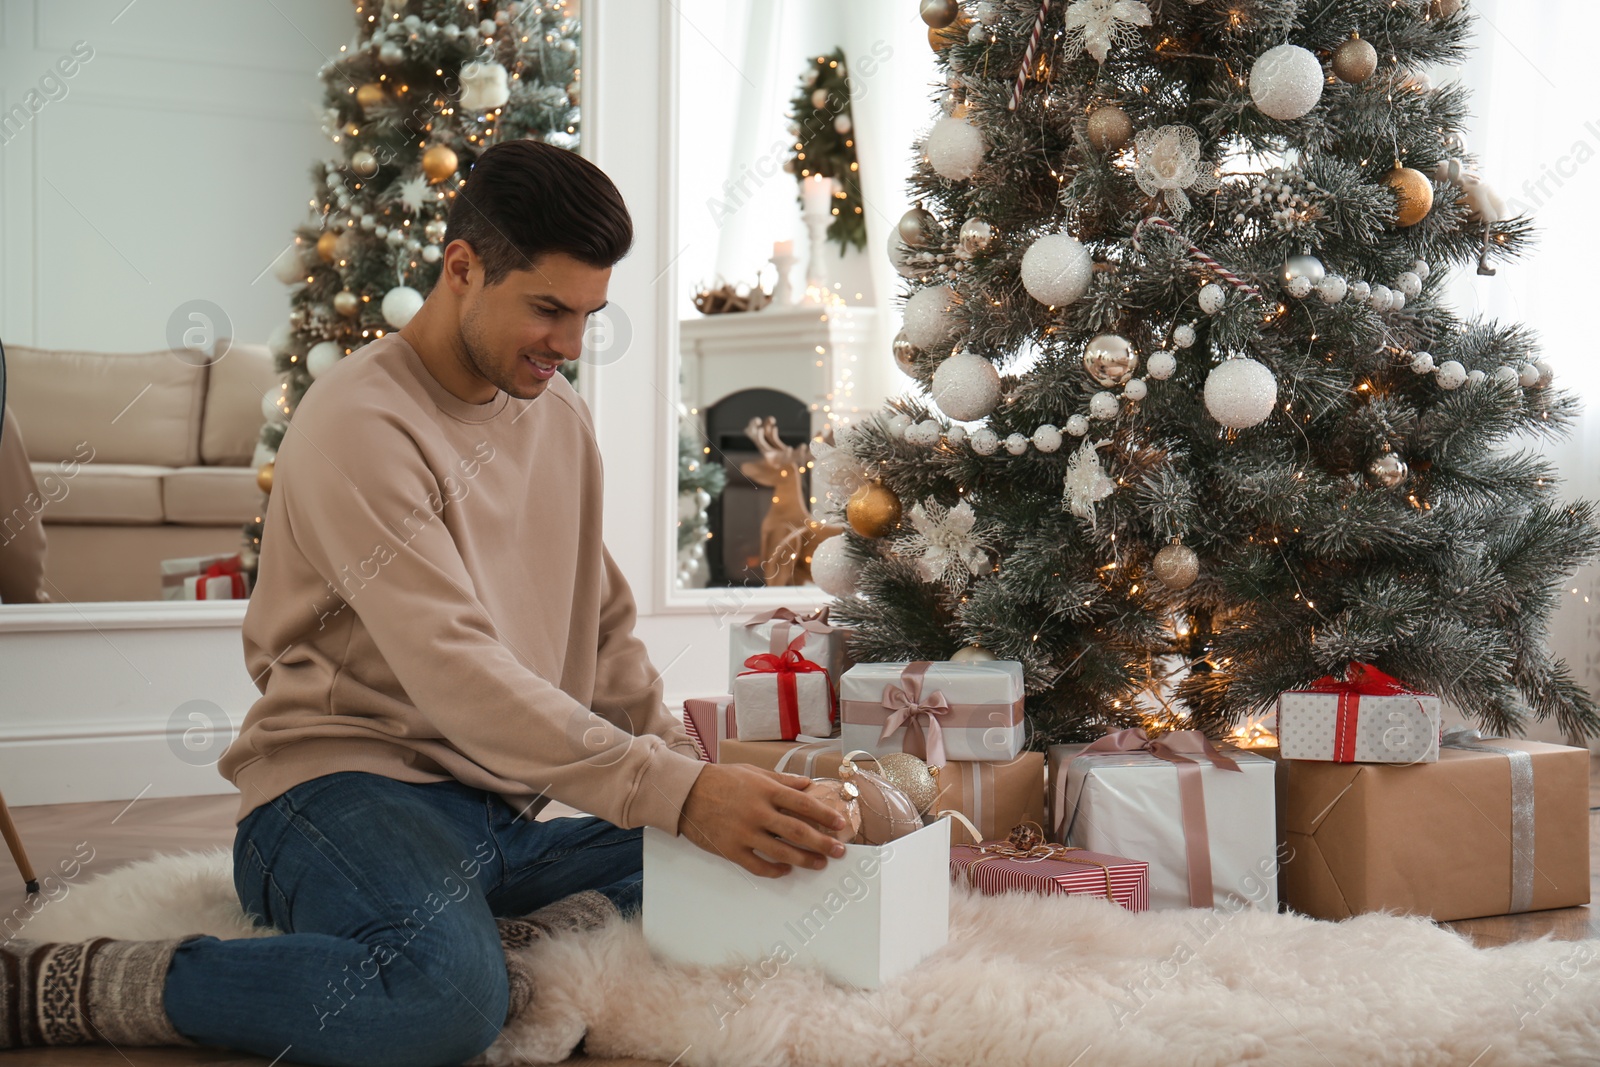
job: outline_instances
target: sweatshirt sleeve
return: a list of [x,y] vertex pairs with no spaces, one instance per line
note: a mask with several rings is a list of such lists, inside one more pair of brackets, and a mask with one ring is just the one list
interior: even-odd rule
[[324,419],[303,404],[280,449],[276,491],[282,493],[289,533],[302,556],[351,606],[412,704],[458,752],[492,774],[626,828],[650,825],[676,835],[682,806],[702,766],[653,734],[633,735],[582,704],[522,661],[504,642],[474,590],[472,579],[440,512],[447,506],[438,480],[399,416],[382,409],[342,410]]
[[663,700],[664,681],[650,662],[644,643],[634,634],[637,606],[625,577],[608,550],[604,550],[603,594],[593,710],[615,725],[636,735],[651,734],[660,737],[673,749],[698,760],[697,749],[679,720],[668,711]]

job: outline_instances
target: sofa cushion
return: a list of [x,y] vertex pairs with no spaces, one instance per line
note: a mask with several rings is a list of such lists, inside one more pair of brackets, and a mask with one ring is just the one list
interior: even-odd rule
[[166,470],[163,478],[162,493],[166,522],[187,525],[243,525],[264,514],[266,496],[257,486],[255,469],[247,467],[215,467],[198,466]]
[[210,364],[200,435],[200,464],[250,467],[263,422],[262,399],[265,393],[278,387],[281,376],[275,369],[273,357],[266,346],[220,341],[216,345],[225,354]]
[[[31,465],[41,493],[47,500],[41,516],[46,524],[97,523],[108,524],[160,524],[163,520],[162,479],[172,468],[159,466],[94,462],[78,465],[70,478],[59,464],[34,461]],[[30,453],[34,430],[29,426]]]
[[[30,460],[47,462],[84,456],[77,450],[83,442],[93,449],[93,464],[147,464],[174,467],[198,464],[201,416],[208,368],[188,362],[165,350],[142,353],[98,353],[8,345],[5,349],[8,399],[26,427]],[[155,499],[159,504],[159,481]]]

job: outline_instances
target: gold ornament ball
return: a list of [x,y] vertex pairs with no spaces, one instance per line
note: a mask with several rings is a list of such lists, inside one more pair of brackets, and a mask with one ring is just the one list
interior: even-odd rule
[[919,204],[906,211],[897,225],[897,232],[901,241],[911,248],[924,248],[932,244],[936,238],[938,227],[934,216]]
[[1397,195],[1397,224],[1402,227],[1412,227],[1428,215],[1433,203],[1433,190],[1431,182],[1421,171],[1407,167],[1396,167],[1386,174],[1383,180]]
[[334,296],[332,302],[335,311],[345,317],[355,317],[360,311],[360,300],[354,293],[348,290],[343,290]]
[[1462,0],[1432,0],[1430,7],[1430,12],[1433,17],[1440,18],[1448,17],[1458,12],[1462,6]]
[[1364,83],[1376,70],[1378,59],[1376,48],[1368,41],[1354,36],[1341,44],[1334,52],[1331,65],[1334,73],[1340,80],[1352,84]]
[[336,256],[337,250],[338,234],[331,230],[323,232],[318,238],[316,244],[316,250],[320,258],[326,262],[333,262]]
[[998,235],[996,227],[989,219],[979,216],[975,216],[965,220],[960,228],[958,238],[961,249],[971,255],[979,255],[986,254],[994,248]]
[[893,341],[892,348],[894,360],[900,371],[908,376],[915,377],[915,361],[921,353],[919,349],[911,343],[903,329],[898,332]]
[[860,487],[849,499],[846,506],[846,518],[852,529],[860,536],[879,539],[893,529],[900,519],[902,510],[901,503],[896,495],[880,483],[872,482]]
[[1153,570],[1158,580],[1170,590],[1181,591],[1188,588],[1198,577],[1199,561],[1195,552],[1175,539],[1171,544],[1164,547],[1155,555]]
[[950,656],[950,662],[991,662],[997,659],[994,653],[980,645],[974,644],[961,648]]
[[272,488],[275,461],[269,461],[259,468],[257,472],[257,486],[263,493],[270,493]]
[[357,103],[365,110],[380,104],[386,99],[386,94],[381,84],[376,82],[367,82],[358,87],[356,94]]
[[449,178],[456,173],[459,164],[457,155],[454,150],[445,145],[433,145],[424,152],[421,163],[424,174],[430,183],[436,184]]
[[362,149],[354,153],[351,157],[351,168],[358,175],[362,177],[370,177],[378,171],[379,165],[377,158],[372,152]]
[[1132,378],[1139,364],[1139,359],[1128,340],[1116,334],[1101,334],[1088,341],[1082,359],[1085,370],[1101,386],[1112,387],[1123,385]]
[[938,782],[939,768],[931,766],[921,759],[908,753],[900,752],[886,754],[877,758],[878,771],[882,777],[902,790],[911,800],[919,814],[926,814],[936,799],[939,791]]
[[957,0],[921,0],[920,7],[921,18],[932,29],[942,29],[953,24],[961,14]]
[[1103,152],[1116,152],[1125,146],[1133,136],[1133,127],[1130,118],[1120,107],[1109,105],[1098,108],[1089,115],[1086,128],[1087,137],[1092,146]]

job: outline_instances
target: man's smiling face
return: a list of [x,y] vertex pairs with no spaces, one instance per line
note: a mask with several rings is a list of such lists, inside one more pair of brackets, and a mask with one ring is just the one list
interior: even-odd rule
[[589,316],[606,306],[611,267],[595,268],[565,253],[553,252],[540,256],[529,269],[511,271],[496,286],[483,286],[483,267],[474,254],[467,272],[469,281],[462,308],[460,330],[468,368],[500,390],[525,401],[541,395],[564,361],[577,360],[582,354],[584,333]]

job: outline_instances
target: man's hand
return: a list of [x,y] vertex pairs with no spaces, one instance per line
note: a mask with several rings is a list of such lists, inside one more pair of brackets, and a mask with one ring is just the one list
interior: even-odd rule
[[794,864],[820,870],[826,865],[826,856],[840,857],[845,854],[843,844],[815,827],[844,827],[843,816],[804,790],[812,780],[802,775],[783,774],[744,764],[710,764],[702,769],[687,797],[680,818],[679,833],[701,848],[727,858],[760,877],[777,877],[788,873]]

